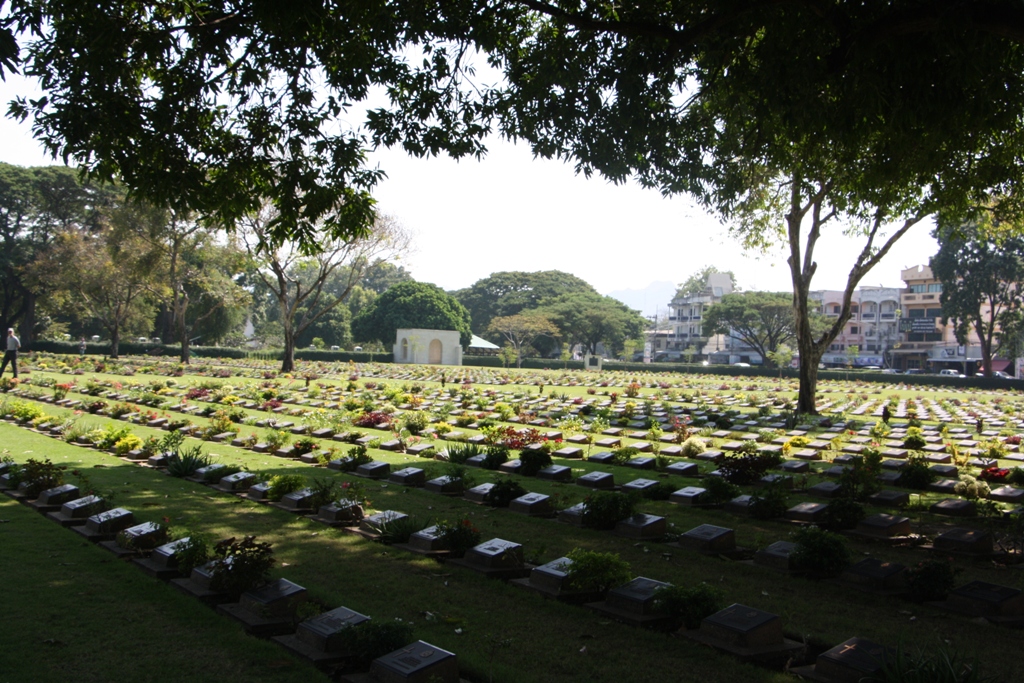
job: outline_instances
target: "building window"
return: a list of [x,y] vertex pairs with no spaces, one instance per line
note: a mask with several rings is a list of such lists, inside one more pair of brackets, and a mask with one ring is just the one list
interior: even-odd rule
[[927,291],[930,293],[940,293],[943,291],[941,283],[935,283],[927,285]]
[[922,318],[926,317],[925,314],[925,309],[911,309],[907,312],[909,318]]
[[854,304],[855,305],[851,305],[851,313],[856,314],[859,312],[859,306]]
[[943,334],[940,332],[935,332],[933,333],[925,333],[925,337],[924,341],[933,342],[943,341]]
[[834,304],[833,306],[832,304],[832,314],[836,314],[837,315],[839,314],[841,310],[841,306],[839,305]]
[[942,318],[942,308],[928,308],[925,317],[938,318]]
[[854,335],[859,334],[859,327],[857,326],[851,326],[850,330],[850,334]]
[[914,284],[909,286],[910,292],[913,293],[924,293],[928,291],[928,285],[922,284]]

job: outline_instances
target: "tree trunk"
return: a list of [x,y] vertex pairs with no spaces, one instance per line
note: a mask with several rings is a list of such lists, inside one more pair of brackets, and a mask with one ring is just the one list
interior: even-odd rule
[[111,351],[110,356],[113,360],[119,358],[119,328],[115,326],[111,331]]
[[190,364],[190,341],[187,334],[181,336],[181,348],[180,357],[181,363],[186,365]]
[[23,313],[20,325],[20,338],[23,344],[27,344],[35,340],[36,312],[36,295],[25,288],[24,293],[24,298]]
[[816,401],[816,387],[818,368],[823,353],[812,340],[809,334],[805,336],[801,334],[798,338],[798,347],[800,351],[799,384],[799,389],[797,405],[797,413],[802,414],[817,414]]
[[295,335],[290,325],[284,325],[284,351],[281,370],[282,373],[293,372],[295,365],[294,357],[295,345]]

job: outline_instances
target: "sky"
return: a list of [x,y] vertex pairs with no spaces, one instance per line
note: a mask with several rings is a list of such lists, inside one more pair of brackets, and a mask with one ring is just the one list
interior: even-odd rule
[[[668,198],[634,183],[616,186],[597,176],[589,178],[576,175],[570,163],[533,158],[530,148],[494,137],[487,142],[489,152],[483,160],[415,159],[399,149],[374,151],[369,158],[387,174],[375,192],[380,210],[397,218],[414,236],[414,250],[403,264],[418,281],[431,282],[447,290],[461,289],[498,271],[563,270],[584,279],[602,293],[645,288],[653,282],[679,283],[706,265],[733,271],[742,290],[792,291],[783,248],[763,253],[745,252],[728,233],[728,228],[684,196]],[[901,287],[900,269],[926,263],[937,250],[930,222],[916,225],[865,278],[861,285]],[[863,243],[843,236],[841,225],[826,229],[816,249],[818,268],[811,289],[843,289],[851,266]],[[0,161],[23,166],[54,164],[32,138],[29,125],[0,117]],[[6,103],[17,95],[33,96],[33,84],[10,74],[5,82],[0,82],[0,102]]]

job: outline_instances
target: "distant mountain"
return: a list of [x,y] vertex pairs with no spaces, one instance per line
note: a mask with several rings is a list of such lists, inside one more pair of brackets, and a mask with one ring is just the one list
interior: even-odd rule
[[668,310],[668,305],[674,296],[677,288],[677,284],[667,281],[657,281],[651,283],[642,289],[630,289],[611,291],[606,294],[622,302],[631,308],[638,310],[645,316],[655,315],[655,313],[666,314]]

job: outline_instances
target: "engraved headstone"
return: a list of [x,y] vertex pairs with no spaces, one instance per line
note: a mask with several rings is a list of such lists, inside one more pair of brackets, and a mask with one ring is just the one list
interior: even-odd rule
[[521,544],[497,538],[486,541],[467,551],[465,558],[466,564],[490,570],[519,568],[523,566],[523,552]]
[[782,621],[778,616],[755,608],[739,604],[734,604],[706,618],[701,622],[700,631],[711,637],[734,646],[749,648],[764,647],[783,643]]
[[702,552],[728,552],[736,549],[734,530],[727,528],[705,524],[689,530],[681,535],[678,542],[680,546]]
[[638,615],[650,615],[655,613],[655,601],[657,590],[672,585],[667,583],[644,577],[637,577],[628,583],[609,590],[606,599],[606,606],[611,609]]
[[906,567],[900,563],[881,560],[874,558],[866,558],[846,568],[842,574],[841,578],[852,583],[879,590],[891,590],[903,588],[905,582],[904,574]]
[[588,488],[605,490],[614,488],[614,476],[609,473],[597,471],[593,471],[581,476],[576,480],[576,484]]
[[877,675],[882,671],[889,656],[887,649],[879,644],[860,638],[854,637],[821,654],[817,657],[814,669],[815,674],[823,679],[840,683],[858,683],[863,679]]
[[412,467],[407,467],[391,473],[388,480],[393,483],[406,486],[415,487],[423,486],[426,481],[426,474],[423,469]]
[[943,532],[934,539],[934,548],[938,551],[958,553],[973,555],[990,555],[993,551],[993,537],[991,531],[956,527]]
[[776,541],[765,548],[756,552],[754,556],[754,563],[758,565],[783,571],[787,571],[791,568],[790,557],[795,547],[795,543],[784,541]]
[[377,659],[372,663],[370,671],[372,677],[380,683],[459,683],[459,671],[456,656],[452,653],[422,641],[417,642]]
[[368,617],[345,607],[339,607],[301,622],[296,629],[296,636],[303,642],[316,650],[329,653],[338,652],[342,642],[342,634],[346,629],[371,621]]
[[641,513],[636,513],[618,522],[615,527],[615,534],[629,538],[649,540],[659,539],[663,537],[667,530],[667,521],[665,517],[658,516]]
[[990,617],[1024,616],[1024,595],[1019,589],[977,580],[951,590],[946,602],[949,607],[956,610],[973,616]]
[[537,517],[543,517],[550,516],[553,512],[550,496],[546,494],[530,492],[513,500],[509,503],[509,511]]

